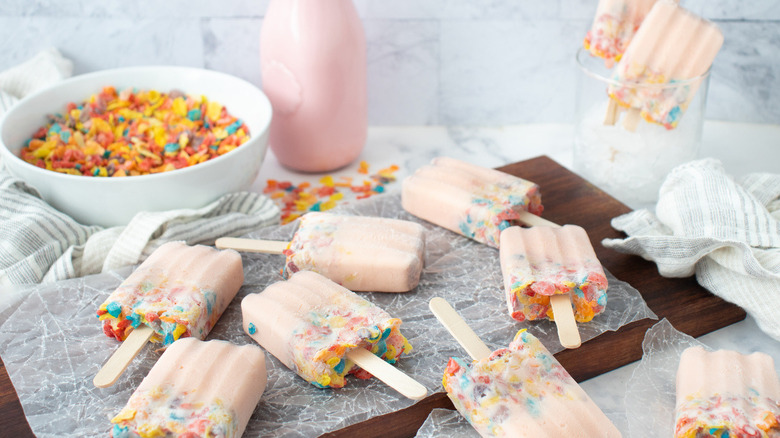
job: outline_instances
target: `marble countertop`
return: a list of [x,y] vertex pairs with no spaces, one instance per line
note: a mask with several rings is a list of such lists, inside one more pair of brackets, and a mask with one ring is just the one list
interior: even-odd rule
[[[399,181],[435,156],[444,155],[467,160],[483,166],[496,167],[541,155],[547,155],[568,169],[573,170],[573,126],[566,124],[535,124],[492,127],[448,127],[436,126],[414,127],[370,127],[365,148],[359,159],[367,162],[372,172],[393,164],[400,166],[396,174]],[[780,125],[766,125],[708,121],[704,125],[703,144],[699,157],[711,157],[721,160],[727,172],[736,177],[755,172],[780,172]],[[714,348],[727,348],[747,353],[760,350],[772,356],[780,370],[780,343],[763,333],[749,315],[746,320],[700,337],[700,341]],[[624,413],[626,385],[638,363],[633,363],[582,383],[583,388],[612,419],[621,430],[627,430]],[[324,174],[302,174],[289,171],[280,165],[270,149],[252,190],[262,191],[268,178],[296,183],[307,181],[316,184]],[[356,162],[329,175],[361,177],[357,172],[358,166]],[[629,199],[618,199],[633,209],[654,207],[635,203]],[[400,183],[386,185],[388,193],[400,191]]]

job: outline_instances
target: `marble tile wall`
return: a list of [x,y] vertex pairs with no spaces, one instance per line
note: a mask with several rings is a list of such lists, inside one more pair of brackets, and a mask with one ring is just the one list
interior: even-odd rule
[[[492,125],[572,122],[578,70],[573,57],[595,12],[597,0],[354,0],[365,27],[368,44],[369,116],[370,125]],[[260,85],[258,36],[269,0],[1,0],[0,5],[0,70],[16,65],[51,45],[75,62],[75,74],[121,66],[159,64],[187,65],[225,71]],[[725,35],[725,44],[714,63],[706,115],[711,119],[761,123],[780,123],[780,0],[681,0],[684,6],[718,23]]]

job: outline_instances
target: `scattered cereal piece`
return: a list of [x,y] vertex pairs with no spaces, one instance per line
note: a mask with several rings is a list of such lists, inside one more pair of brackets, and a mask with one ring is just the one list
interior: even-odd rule
[[[263,192],[276,202],[282,211],[281,222],[285,224],[293,221],[308,211],[325,211],[336,207],[339,202],[346,203],[344,192],[356,193],[355,199],[364,199],[384,192],[386,185],[396,180],[394,173],[399,170],[399,166],[393,165],[358,183],[349,177],[343,176],[337,181],[330,175],[326,175],[319,180],[320,186],[313,186],[308,182],[303,182],[297,186],[287,181],[282,182],[275,180],[269,179]],[[369,165],[363,160],[357,173],[368,174]]]

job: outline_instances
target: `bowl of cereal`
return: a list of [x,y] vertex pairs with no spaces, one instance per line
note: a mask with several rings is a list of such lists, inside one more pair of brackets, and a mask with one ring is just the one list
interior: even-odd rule
[[106,226],[125,225],[138,213],[203,207],[228,193],[248,189],[256,178],[266,153],[272,112],[270,102],[261,90],[253,84],[225,73],[195,68],[171,66],[149,66],[112,69],[76,76],[25,97],[8,111],[0,122],[0,154],[7,170],[38,190],[45,201],[83,224]]

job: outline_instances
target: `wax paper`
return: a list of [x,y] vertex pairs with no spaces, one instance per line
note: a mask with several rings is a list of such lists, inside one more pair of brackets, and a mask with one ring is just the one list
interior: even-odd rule
[[[119,344],[105,336],[95,315],[96,309],[130,272],[129,269],[3,293],[4,303],[0,301],[0,353],[19,396],[31,427],[38,436],[70,435],[87,437],[107,434],[111,426],[109,419],[119,411],[159,356],[159,352],[147,345],[114,386],[104,389],[93,388],[91,379]],[[361,295],[404,321],[400,329],[415,348],[409,355],[400,359],[396,366],[423,384],[431,393],[441,391],[441,376],[449,357],[466,355],[427,308],[429,300],[436,295],[447,299],[491,349],[505,347],[520,328],[527,328],[553,352],[561,351],[554,324],[548,321],[519,323],[508,316],[497,250],[478,243],[415,218],[402,210],[399,195],[388,194],[338,207],[341,213],[398,218],[415,221],[426,226],[426,265],[419,286],[411,292],[398,294],[366,293]],[[337,390],[319,389],[304,381],[268,354],[268,386],[248,425],[245,436],[284,437],[312,437],[414,404],[376,379],[362,380],[350,376],[346,387]],[[247,294],[260,292],[271,283],[281,280],[280,272],[284,259],[281,255],[243,254],[245,284],[206,339],[222,339],[238,344],[253,343],[252,339],[242,331],[240,301]],[[579,325],[583,341],[636,320],[656,317],[634,288],[608,274],[609,285],[607,310],[589,323]],[[294,223],[265,228],[244,237],[289,241],[298,223]]]
[[625,399],[626,403],[626,413],[630,436],[665,437],[672,436],[674,429],[674,414],[676,394],[676,374],[682,352],[689,347],[698,346],[707,347],[692,337],[675,329],[668,320],[663,319],[648,330],[643,341],[643,357],[628,383]]
[[480,438],[479,434],[458,411],[446,409],[438,408],[432,410],[416,434],[416,438],[430,438],[437,437],[460,438]]
[[[643,357],[628,382],[625,398],[625,407],[630,437],[668,437],[674,434],[676,395],[676,377],[682,352],[689,347],[699,346],[709,351],[717,350],[676,329],[664,318],[647,331],[643,343]],[[734,346],[722,346],[721,348],[738,351],[743,354],[748,354],[762,350],[754,348],[755,342],[747,341]],[[780,362],[776,362],[776,372],[780,373]]]

